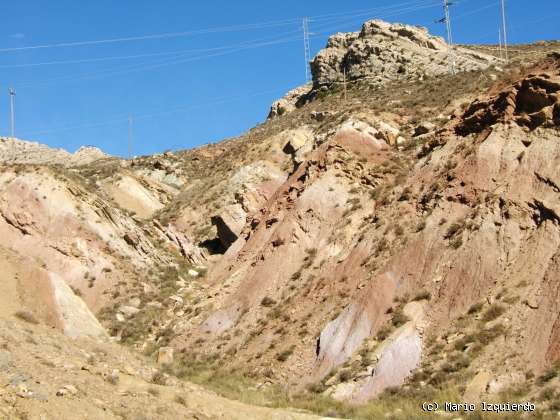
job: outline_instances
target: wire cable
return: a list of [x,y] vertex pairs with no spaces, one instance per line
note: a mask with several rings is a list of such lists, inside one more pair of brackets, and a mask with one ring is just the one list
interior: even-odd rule
[[[256,92],[249,94],[218,98],[209,102],[193,105],[174,108],[163,111],[146,114],[132,114],[135,121],[159,117],[175,113],[187,111],[194,109],[203,108],[207,106],[217,105],[269,94],[285,92],[288,88],[282,88]],[[51,129],[27,131],[21,133],[26,136],[43,135],[56,133],[64,131],[69,131],[81,129],[92,128],[129,122],[128,121],[129,114],[122,114],[112,119],[100,122],[91,122],[82,124],[58,127]]]
[[[283,20],[237,25],[233,25],[203,29],[178,32],[174,32],[133,36],[86,41],[77,41],[34,45],[18,47],[4,48],[0,49],[0,53],[16,52],[45,49],[78,47],[102,45],[108,44],[161,39],[166,39],[216,33],[235,32],[263,29],[300,24],[302,18],[292,18]],[[370,9],[362,9],[358,11],[361,14],[370,14],[389,10],[400,7],[421,3],[423,2],[417,0],[394,4],[390,6],[379,7]],[[350,12],[326,15],[319,15],[311,18],[316,20],[343,19],[352,15],[357,16],[355,11]]]

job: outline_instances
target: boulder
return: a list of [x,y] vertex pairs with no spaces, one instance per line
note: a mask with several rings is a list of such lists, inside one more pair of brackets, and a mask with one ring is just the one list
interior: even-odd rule
[[297,107],[297,103],[304,97],[308,94],[311,89],[311,85],[304,85],[291,90],[282,98],[274,102],[271,106],[270,113],[269,111],[268,119],[272,119],[289,113],[294,111]]
[[423,122],[415,128],[414,135],[414,137],[420,136],[432,132],[436,129],[436,125],[430,122]]
[[492,377],[491,374],[485,371],[479,371],[476,375],[468,384],[464,394],[464,401],[471,403],[475,403],[479,402],[482,395],[487,392],[488,385]]
[[129,306],[136,308],[139,308],[140,304],[141,306],[141,302],[140,298],[136,297],[129,300]]
[[491,380],[488,384],[488,393],[493,394],[497,394],[504,391],[511,386],[516,384],[523,383],[525,379],[525,374],[518,372],[513,372],[501,375]]
[[327,111],[312,111],[310,115],[312,119],[317,121],[320,122],[324,121],[327,118],[332,115],[332,113]]
[[163,347],[159,349],[158,354],[157,363],[162,366],[169,365],[173,364],[174,360],[174,349],[171,347]]
[[124,305],[126,306],[122,306],[119,308],[119,312],[129,317],[136,315],[136,314],[141,311],[137,308],[132,306]]
[[216,226],[218,238],[223,248],[228,249],[238,238],[246,222],[246,214],[239,204],[235,204],[227,207],[221,214],[212,217],[211,221],[214,226]]
[[158,224],[154,223],[155,226],[162,231],[165,235],[180,251],[190,264],[201,265],[206,261],[207,257],[206,251],[196,245],[183,233],[178,230],[175,226],[170,224],[165,228]]
[[294,131],[292,136],[285,145],[283,149],[284,153],[289,154],[294,154],[306,144],[308,137],[302,132],[298,131]]

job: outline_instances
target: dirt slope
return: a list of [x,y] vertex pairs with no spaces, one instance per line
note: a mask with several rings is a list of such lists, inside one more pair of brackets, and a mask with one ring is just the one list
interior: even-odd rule
[[89,339],[71,340],[44,327],[17,320],[2,318],[0,324],[0,417],[8,419],[43,418],[64,419],[178,419],[213,419],[217,418],[238,419],[308,419],[318,418],[307,414],[250,406],[225,399],[198,386],[176,380],[162,373],[145,359],[126,350],[122,347]]

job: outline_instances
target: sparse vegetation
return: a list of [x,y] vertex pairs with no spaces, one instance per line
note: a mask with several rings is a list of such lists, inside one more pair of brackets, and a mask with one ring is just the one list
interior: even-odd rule
[[265,307],[270,307],[275,305],[276,303],[277,302],[273,299],[267,296],[261,300],[261,305]]
[[484,304],[480,302],[475,304],[474,304],[469,308],[467,313],[470,315],[476,314],[481,311],[484,305],[482,305]]
[[506,311],[505,307],[499,304],[496,303],[492,305],[483,313],[482,319],[483,321],[488,322],[493,320],[499,317]]
[[39,324],[39,321],[38,321],[33,313],[29,311],[25,310],[17,310],[19,311],[15,312],[14,316],[28,323],[33,324]]
[[288,360],[293,353],[295,347],[293,346],[283,351],[276,356],[276,359],[281,362],[284,362]]
[[416,294],[412,299],[414,301],[426,300],[430,300],[431,298],[431,293],[427,291],[423,290]]

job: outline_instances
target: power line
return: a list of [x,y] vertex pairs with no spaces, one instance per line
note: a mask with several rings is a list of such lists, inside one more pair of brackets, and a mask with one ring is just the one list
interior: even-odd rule
[[[547,21],[547,20],[556,19],[560,17],[560,13],[556,13],[554,14],[550,14],[542,18],[536,19],[513,25],[508,25],[510,29],[519,29],[539,23]],[[495,40],[495,31],[489,31],[478,36],[470,39],[470,42],[486,40]],[[502,26],[500,21],[500,27]],[[511,49],[508,50],[511,51]]]
[[[276,89],[257,92],[251,94],[247,94],[218,98],[212,101],[194,105],[179,107],[155,113],[134,115],[133,122],[136,121],[158,117],[205,107],[222,104],[273,93],[276,94],[286,92],[287,88]],[[131,114],[121,114],[112,119],[99,122],[91,122],[82,124],[58,127],[52,129],[28,131],[24,132],[25,136],[29,136],[50,134],[65,131],[80,130],[88,128],[93,128],[117,124],[130,121]]]
[[405,9],[408,7],[416,7],[423,4],[430,3],[434,4],[434,0],[417,0],[413,1],[392,4],[394,5],[373,8],[357,10],[352,13],[348,13],[344,14],[336,13],[331,14],[319,15],[312,16],[313,22],[323,21],[345,19],[352,17],[370,16],[384,12],[389,12],[400,9]]
[[[481,7],[474,9],[472,9],[464,13],[459,14],[455,14],[453,19],[455,22],[468,16],[479,13],[480,12],[494,7],[500,3],[498,2],[492,2],[490,3],[485,5]],[[450,5],[452,4],[451,2]]]
[[119,60],[123,60],[164,56],[176,55],[178,56],[190,53],[204,52],[217,51],[231,48],[237,46],[243,45],[244,43],[232,45],[201,49],[197,49],[181,50],[165,52],[132,55],[114,56],[86,59],[69,60],[45,62],[33,63],[12,64],[8,65],[0,65],[0,68],[12,68],[33,67],[53,65],[84,64],[82,63],[86,63]]
[[[229,54],[249,49],[288,42],[292,42],[297,39],[286,38],[265,43],[255,43],[247,42],[225,47],[218,47],[198,50],[200,51],[225,51],[222,53],[219,53],[181,59],[181,55],[188,55],[186,54],[181,54],[169,61],[168,60],[157,63],[147,63],[140,65],[129,66],[119,69],[108,69],[76,77],[65,77],[36,82],[36,81],[20,84],[20,87],[30,87],[61,82],[81,80],[88,80],[116,75],[136,72],[176,64]],[[414,4],[416,6],[398,9],[396,4],[390,8],[381,8],[384,10],[390,10],[394,12],[387,16],[394,16],[405,13],[422,9],[433,7],[436,3],[424,1],[404,3],[402,4]],[[123,57],[108,57],[97,59],[91,59],[91,61],[101,61],[115,59],[133,58],[135,56],[125,56]],[[29,66],[38,65],[47,65],[51,63],[33,63]],[[158,53],[152,55],[171,55],[176,52],[171,53]],[[297,33],[297,31],[291,31],[286,34]],[[185,50],[185,52],[190,52],[195,50]],[[79,62],[83,60],[71,61],[74,62]],[[332,26],[324,24],[320,26]],[[59,64],[58,62],[51,62],[54,64]],[[24,64],[16,66],[27,66]],[[145,56],[152,56],[150,53]],[[182,53],[177,50],[177,54]],[[306,63],[306,68],[308,71],[308,66]],[[229,52],[224,50],[231,49]],[[345,24],[350,22],[346,20]]]
[[[56,65],[79,64],[100,62],[116,60],[122,60],[153,57],[175,55],[180,55],[188,53],[198,53],[216,51],[242,46],[248,42],[243,42],[236,44],[209,48],[182,50],[167,52],[163,52],[144,54],[114,56],[95,58],[91,58],[72,60],[66,60],[45,62],[16,64],[0,65],[0,68],[19,68],[34,67]],[[404,11],[405,12],[418,10],[425,7],[420,7],[416,6],[413,8],[407,8],[394,10],[399,14]],[[387,8],[379,8],[379,10],[388,10],[395,9],[396,6],[392,6]],[[425,1],[404,3],[402,4],[407,4],[414,3],[419,5],[427,2]],[[434,5],[433,0],[428,2],[430,6]],[[308,18],[303,18],[309,23],[312,20]],[[295,33],[298,31],[291,31],[286,34]],[[340,20],[344,19],[339,16],[336,20]],[[333,20],[332,18],[330,19],[322,19],[325,20]],[[377,9],[369,9],[370,11]],[[326,27],[327,25],[320,25]]]
[[[158,39],[165,39],[198,35],[255,30],[294,25],[300,20],[297,18],[248,24],[226,26],[195,30],[187,31],[152,34],[95,40],[85,41],[76,41],[34,45],[19,47],[4,48],[0,49],[0,53],[45,49],[64,48],[90,46],[139,41]],[[322,15],[311,18],[314,20],[319,20],[323,21],[343,19],[350,16],[354,16],[365,15],[383,11],[387,11],[408,5],[420,4],[425,2],[416,0],[407,2],[398,3],[390,6],[380,7],[369,9],[363,9],[351,12]]]
[[241,25],[228,26],[197,30],[178,32],[155,34],[130,37],[115,38],[87,41],[69,42],[16,47],[0,49],[0,52],[11,52],[31,50],[74,47],[98,45],[157,39],[163,39],[181,37],[196,35],[217,33],[242,31],[282,26],[292,25],[298,20],[293,19],[266,23],[260,23]]
[[138,65],[127,66],[123,68],[102,70],[77,77],[67,77],[57,78],[36,82],[22,83],[19,86],[24,88],[47,84],[55,84],[59,82],[64,82],[80,80],[89,80],[116,75],[127,74],[154,69],[172,65],[196,61],[204,59],[226,55],[252,49],[298,41],[301,37],[298,35],[274,40],[266,42],[261,42],[241,44],[237,47],[227,49],[223,49],[219,52],[197,56],[185,57],[187,54],[180,55],[170,60],[166,60],[154,63],[146,63]]

